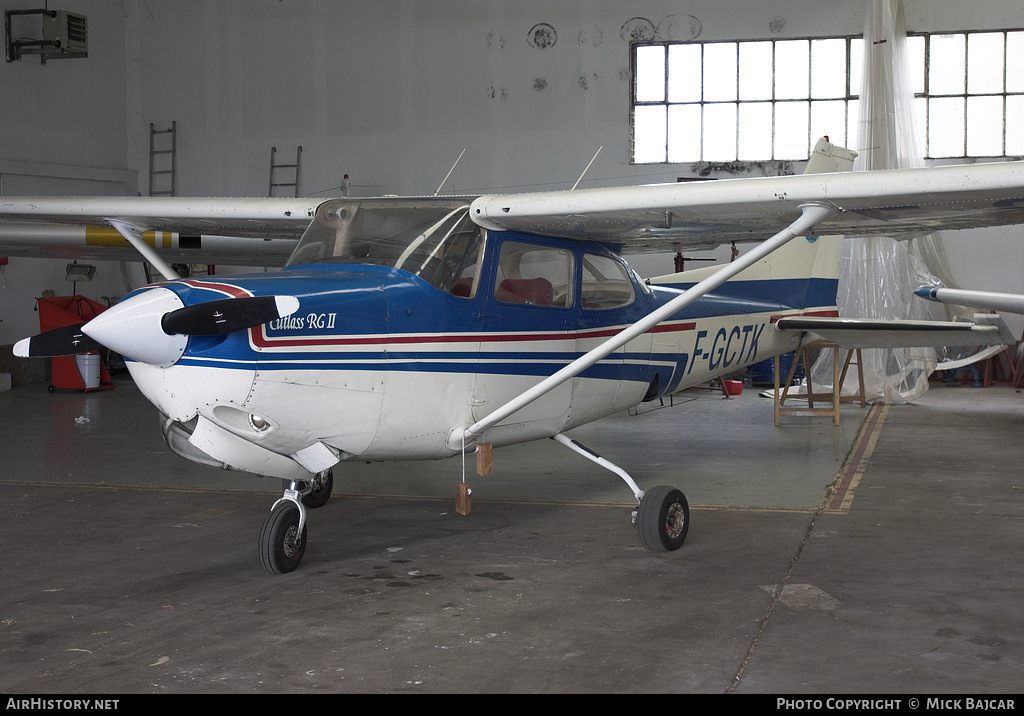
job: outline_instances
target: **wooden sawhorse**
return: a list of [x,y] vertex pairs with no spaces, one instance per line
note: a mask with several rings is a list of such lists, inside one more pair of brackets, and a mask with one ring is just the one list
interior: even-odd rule
[[[839,347],[830,341],[818,340],[797,348],[795,357],[780,394],[780,360],[777,355],[774,359],[774,422],[778,427],[782,415],[824,416],[831,415],[836,426],[840,424],[839,406],[841,402],[859,401],[862,407],[867,406],[864,392],[861,348],[847,351],[840,374],[839,361]],[[809,348],[833,348],[833,385],[831,393],[814,393],[811,376],[811,367],[807,352]],[[783,407],[800,361],[804,364],[807,381],[807,394],[799,397],[807,398],[808,404],[806,408],[789,408]],[[852,396],[842,397],[841,390],[855,354],[858,377],[858,393]],[[813,402],[817,401],[829,401],[830,406],[826,408],[815,408]]]

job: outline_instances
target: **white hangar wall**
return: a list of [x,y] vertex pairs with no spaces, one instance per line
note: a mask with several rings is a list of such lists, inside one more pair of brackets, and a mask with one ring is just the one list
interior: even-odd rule
[[[603,147],[582,185],[601,186],[674,180],[690,171],[687,165],[632,165],[629,160],[629,27],[646,20],[666,39],[745,39],[855,33],[863,29],[864,0],[781,0],[757,3],[735,0],[428,0],[356,0],[51,0],[50,7],[88,15],[90,42],[88,59],[9,63],[0,68],[0,89],[8,100],[0,104],[0,193],[148,194],[149,126],[178,126],[178,195],[267,195],[272,146],[284,163],[302,146],[301,194],[335,196],[344,174],[352,176],[352,194],[432,193],[464,149],[465,155],[442,190],[462,192],[569,188],[599,147]],[[23,308],[46,287],[65,293],[64,262],[12,258],[0,286],[0,344],[9,344],[31,329],[36,316]],[[908,28],[926,31],[1024,27],[1024,10],[1018,0],[987,0],[969,5],[948,0],[905,0]],[[964,256],[952,257],[969,284],[1023,291],[1024,259],[1017,229],[984,232],[984,247],[966,239]],[[101,266],[97,281],[77,288],[92,299],[125,292],[117,265]],[[35,0],[0,0],[5,10],[40,6]],[[662,258],[656,266],[634,261],[643,274],[668,271]]]
[[[52,60],[44,66],[35,58],[0,64],[0,195],[132,195],[138,190],[139,157],[129,156],[127,140],[130,111],[126,88],[126,11],[123,3],[110,1],[58,0],[49,7],[88,16],[89,58]],[[102,297],[124,295],[125,282],[118,264],[100,261],[94,282],[72,284],[64,279],[68,258],[34,259],[11,256],[7,266],[0,266],[0,346],[7,346],[40,330],[34,300],[48,289],[67,296],[74,291],[102,303]],[[20,17],[12,25],[18,37],[28,37],[42,25],[39,18]],[[34,0],[0,0],[3,11],[42,8],[45,3]],[[145,276],[139,264],[127,267],[132,283],[141,284]],[[0,352],[0,359],[9,360],[9,347]],[[0,365],[1,372],[12,368]]]
[[183,192],[266,193],[271,145],[287,156],[303,146],[302,190],[310,192],[337,186],[346,172],[361,193],[421,193],[434,191],[463,149],[467,152],[444,188],[456,191],[570,187],[597,149],[604,148],[588,175],[590,186],[645,180],[675,180],[679,167],[630,165],[628,23],[644,17],[670,37],[690,37],[695,26],[703,37],[764,37],[774,22],[792,36],[827,31],[857,32],[861,25],[860,2],[826,4],[791,0],[770,11],[749,11],[750,3],[527,0],[512,3],[481,0],[385,0],[371,4],[305,0],[242,2],[148,2],[148,15],[139,18],[142,116],[165,123],[176,119],[181,135]]

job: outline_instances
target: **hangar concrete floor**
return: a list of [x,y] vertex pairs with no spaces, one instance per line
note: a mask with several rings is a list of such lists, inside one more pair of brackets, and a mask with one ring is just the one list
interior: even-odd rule
[[609,418],[572,434],[630,471],[644,489],[664,482],[684,489],[692,505],[690,537],[679,552],[658,554],[642,550],[629,523],[631,494],[617,478],[549,440],[496,451],[494,475],[472,478],[475,499],[469,517],[453,510],[461,462],[356,465],[340,470],[332,500],[311,514],[305,562],[291,575],[271,576],[259,566],[256,537],[279,483],[190,465],[163,448],[155,413],[126,377],[113,390],[85,394],[31,386],[0,394],[0,538],[3,548],[0,594],[0,693],[619,692],[970,694],[1019,692],[1024,666],[1024,567],[1020,558],[1024,520],[1024,479],[1021,474],[1024,396],[1006,388],[935,387],[915,404],[884,408],[844,405],[839,428],[826,418],[787,417],[775,428],[771,402],[748,390],[730,400],[708,390],[685,393],[672,408]]

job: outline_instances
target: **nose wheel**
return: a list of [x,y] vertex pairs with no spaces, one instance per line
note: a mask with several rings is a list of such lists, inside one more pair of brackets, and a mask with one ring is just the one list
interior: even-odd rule
[[299,494],[292,482],[293,488],[285,490],[284,496],[274,504],[261,529],[259,539],[259,551],[262,564],[267,571],[278,574],[288,573],[296,569],[301,561],[306,547],[307,531],[305,523],[306,511]]
[[262,564],[267,571],[278,574],[288,573],[297,568],[302,559],[307,541],[306,510],[323,506],[331,496],[333,485],[333,471],[329,469],[316,474],[309,482],[297,481],[284,481],[284,495],[272,507],[261,528],[259,539],[259,550]]

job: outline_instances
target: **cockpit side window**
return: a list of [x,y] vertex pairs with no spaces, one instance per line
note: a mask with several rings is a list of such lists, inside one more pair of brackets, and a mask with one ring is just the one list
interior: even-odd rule
[[514,241],[504,241],[501,246],[494,297],[500,303],[566,308],[573,304],[573,254],[566,250]]
[[582,258],[582,275],[581,304],[584,309],[603,310],[618,308],[631,304],[635,299],[634,287],[626,267],[619,262],[607,256],[587,253]]

